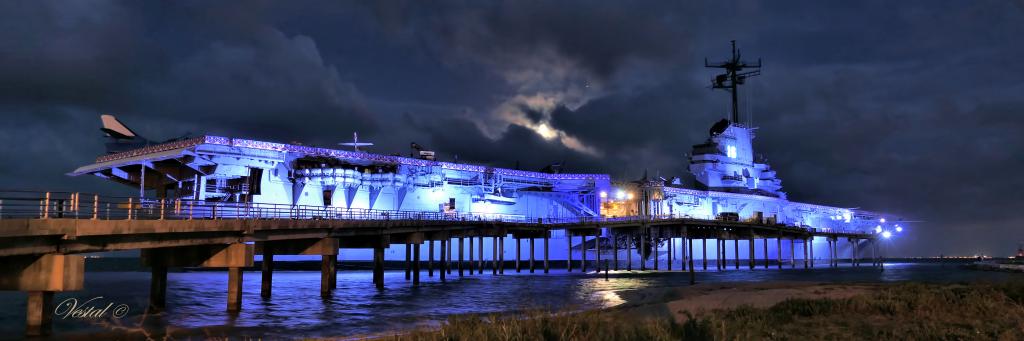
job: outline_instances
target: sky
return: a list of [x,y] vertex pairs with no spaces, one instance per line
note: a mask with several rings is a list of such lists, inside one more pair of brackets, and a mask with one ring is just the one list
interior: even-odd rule
[[65,174],[104,153],[99,114],[112,113],[138,133],[153,140],[207,134],[324,146],[350,140],[353,132],[375,144],[372,152],[408,154],[410,141],[437,151],[439,159],[534,170],[563,160],[568,171],[608,173],[615,179],[637,179],[646,171],[666,177],[684,175],[691,146],[705,141],[710,126],[729,113],[728,93],[709,88],[716,70],[704,68],[704,58],[720,61],[729,55],[729,40],[736,40],[745,59],[762,59],[765,68],[740,91],[743,119],[758,127],[754,148],[777,170],[790,200],[888,212],[914,222],[886,251],[890,256],[1009,255],[1024,241],[1024,179],[1015,175],[1024,165],[1024,1],[655,1],[633,2],[590,1],[444,1],[161,2],[157,1],[1,1],[0,9],[0,189],[66,190],[115,194],[129,189],[94,177],[69,177]]

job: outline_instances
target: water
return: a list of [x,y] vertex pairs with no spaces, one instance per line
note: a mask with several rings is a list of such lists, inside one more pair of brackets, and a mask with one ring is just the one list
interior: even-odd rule
[[[204,335],[200,330],[207,330],[214,335],[263,335],[271,338],[320,337],[378,333],[434,324],[453,314],[488,313],[537,308],[569,309],[612,306],[623,302],[615,292],[630,289],[684,285],[690,280],[687,272],[612,272],[610,280],[605,280],[604,275],[572,273],[557,269],[546,275],[541,272],[516,274],[513,269],[506,269],[506,275],[494,276],[489,273],[458,278],[456,271],[443,283],[422,273],[420,287],[413,287],[405,280],[403,271],[388,271],[385,275],[385,291],[373,289],[370,271],[339,271],[337,288],[328,299],[319,296],[320,273],[312,271],[277,271],[274,275],[273,297],[267,301],[260,297],[260,272],[244,272],[242,312],[232,317],[226,311],[227,272],[173,272],[168,275],[167,312],[145,318],[145,327],[150,330],[183,329],[192,331],[192,335]],[[785,281],[838,282],[848,283],[910,281],[943,282],[1024,280],[1023,274],[967,270],[956,264],[913,263],[887,264],[884,272],[873,268],[768,269],[697,273],[698,283]],[[148,297],[149,277],[148,272],[105,271],[87,273],[84,291],[56,294],[54,305],[68,298],[86,299],[102,296],[102,301],[129,305],[130,311],[121,321],[124,325],[138,326]],[[0,292],[0,338],[19,338],[24,330],[25,293]],[[106,331],[109,327],[97,326],[94,321],[54,318],[54,338]]]

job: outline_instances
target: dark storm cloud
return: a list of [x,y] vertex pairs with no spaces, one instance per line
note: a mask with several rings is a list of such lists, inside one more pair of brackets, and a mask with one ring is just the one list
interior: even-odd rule
[[610,173],[614,178],[635,179],[645,170],[668,177],[686,172],[686,152],[706,139],[708,126],[727,114],[727,94],[706,88],[714,70],[703,69],[703,58],[724,59],[731,39],[738,40],[746,58],[764,57],[765,71],[741,92],[744,112],[760,129],[754,146],[777,169],[792,200],[896,212],[922,222],[899,244],[899,252],[918,255],[988,253],[1004,254],[1024,237],[1019,231],[1024,179],[1014,174],[1024,167],[1022,130],[1024,47],[1014,43],[1024,32],[1024,6],[1019,2],[721,2],[694,4],[591,2],[434,3],[404,2],[302,2],[150,3],[111,1],[0,2],[0,78],[1,152],[7,161],[0,169],[0,187],[59,188],[107,192],[118,187],[90,178],[66,178],[61,174],[87,162],[102,151],[97,115],[111,111],[148,138],[170,138],[187,131],[326,145],[348,138],[353,130],[376,143],[378,153],[406,153],[411,140],[437,150],[441,157],[497,166],[535,169],[564,160],[573,170]]
[[582,1],[556,2],[486,3],[474,6],[410,2],[374,2],[371,8],[387,31],[413,35],[432,44],[432,48],[449,57],[487,63],[499,68],[512,67],[531,62],[542,51],[550,50],[586,70],[594,77],[607,79],[631,59],[671,59],[678,51],[678,46],[686,44],[685,29],[691,25],[680,15],[685,13],[683,6],[650,3],[645,6],[623,6],[619,3]]
[[[278,139],[301,140],[308,136],[310,127],[329,128],[332,122],[343,122],[352,128],[371,131],[376,127],[365,107],[362,96],[354,85],[340,78],[336,66],[324,62],[314,41],[305,35],[287,35],[266,23],[257,15],[244,15],[250,7],[222,8],[189,7],[169,9],[160,22],[145,22],[149,14],[129,3],[109,2],[78,8],[72,3],[42,2],[37,7],[21,3],[6,3],[5,14],[11,15],[7,29],[0,77],[6,104],[32,107],[65,104],[99,113],[113,112],[130,124],[134,123],[153,138],[176,136],[186,130],[204,132],[259,135]],[[168,21],[180,25],[181,31],[161,27]],[[15,26],[21,23],[16,19],[25,19],[30,29]]]

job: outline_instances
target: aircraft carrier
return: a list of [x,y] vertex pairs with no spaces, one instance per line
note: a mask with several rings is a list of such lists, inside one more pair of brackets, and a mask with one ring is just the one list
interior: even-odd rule
[[[712,80],[712,88],[727,90],[733,96],[731,117],[712,124],[707,136],[695,137],[688,162],[690,184],[678,178],[612,179],[609,175],[564,173],[552,168],[545,172],[502,168],[436,160],[435,153],[413,143],[414,153],[407,157],[372,153],[364,150],[369,144],[356,140],[342,148],[328,148],[218,136],[182,138],[158,143],[145,140],[111,115],[102,116],[103,131],[107,133],[109,153],[69,174],[96,176],[139,189],[139,201],[158,201],[254,203],[278,207],[327,208],[320,213],[294,213],[298,214],[345,214],[373,212],[379,220],[398,212],[442,213],[482,220],[563,221],[597,218],[630,217],[690,217],[699,219],[758,222],[833,231],[876,233],[888,237],[904,230],[897,218],[877,212],[794,201],[787,197],[778,174],[765,161],[754,158],[754,128],[740,121],[737,91],[747,79],[758,75],[761,64],[744,62],[734,44],[731,58],[721,63],[704,63],[709,67],[725,70]],[[592,246],[552,247],[551,259],[567,259],[569,253],[597,252]],[[370,250],[342,249],[342,260],[372,260]],[[390,248],[385,257],[396,261],[406,256],[402,249]],[[671,245],[656,244],[653,258],[665,257]],[[560,231],[552,231],[552,244],[571,243]],[[791,250],[766,245],[771,257]],[[606,230],[600,243],[609,243]],[[816,243],[818,248],[826,248],[826,243]]]

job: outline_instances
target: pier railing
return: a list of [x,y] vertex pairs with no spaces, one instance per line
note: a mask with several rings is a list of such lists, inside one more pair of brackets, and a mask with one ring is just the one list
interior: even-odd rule
[[[264,203],[205,201],[182,199],[169,200],[132,197],[104,196],[90,193],[63,192],[0,191],[0,219],[82,219],[105,220],[167,220],[218,219],[289,219],[336,220],[387,220],[437,222],[492,222],[547,225],[654,223],[658,221],[688,219],[696,221],[721,221],[712,216],[699,216],[674,214],[615,217],[532,217],[523,215],[449,211],[441,212],[397,210],[385,210],[314,205],[295,205]],[[840,230],[778,225],[790,229],[801,229],[810,232],[849,233],[866,233],[859,230]]]

